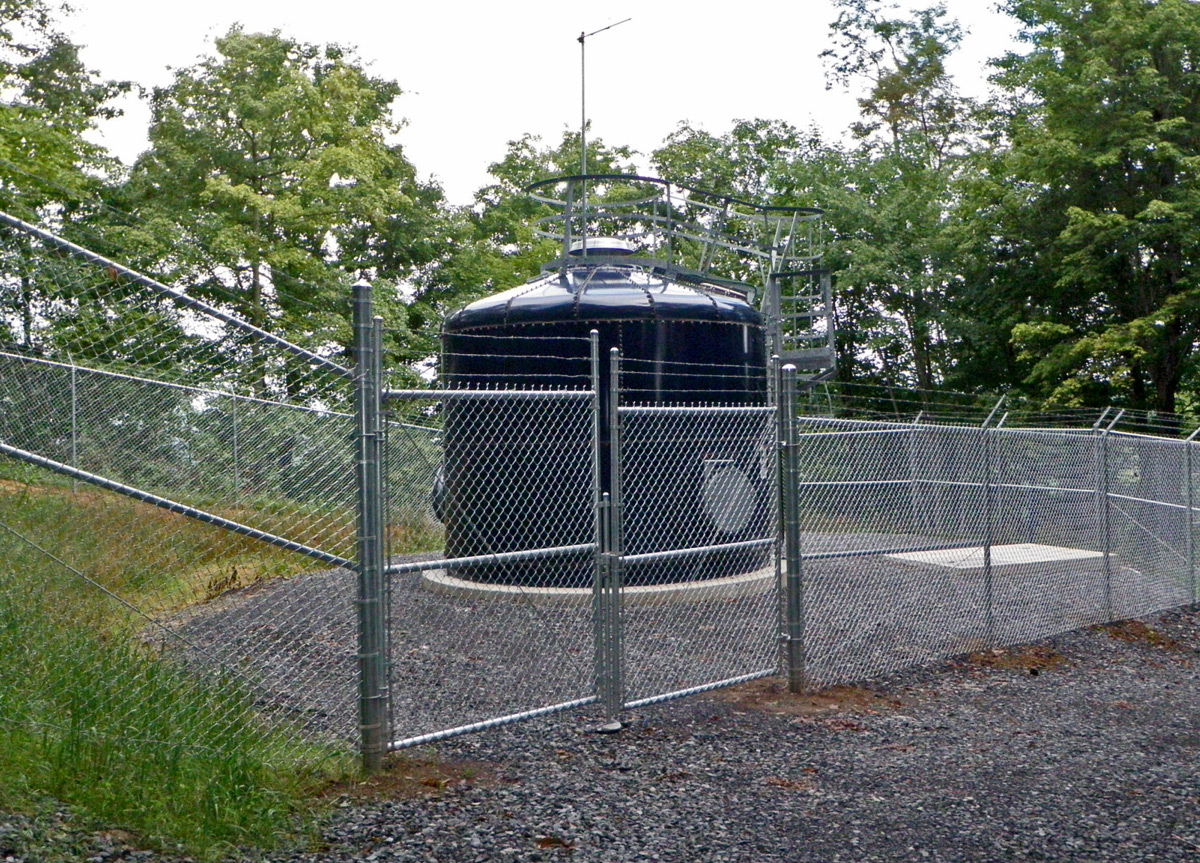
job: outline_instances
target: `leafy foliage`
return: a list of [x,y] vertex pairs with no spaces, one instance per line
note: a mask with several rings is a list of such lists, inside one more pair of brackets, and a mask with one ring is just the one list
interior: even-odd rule
[[1011,149],[993,189],[1011,217],[1003,223],[1005,240],[1020,261],[996,286],[1029,310],[1028,319],[1013,330],[1031,387],[1054,401],[1083,404],[1123,396],[1132,407],[1172,412],[1182,383],[1197,372],[1196,342],[1200,334],[1200,300],[1194,271],[1200,249],[1198,163],[1200,156],[1200,7],[1185,0],[1012,0],[1006,8],[1025,25],[1021,35],[1031,50],[1001,59],[997,80],[1009,92]]
[[141,217],[141,224],[122,236],[128,246],[144,249],[147,262],[198,295],[231,308],[252,323],[324,352],[347,352],[350,281],[369,276],[382,285],[380,309],[394,331],[408,331],[401,293],[402,282],[435,255],[441,190],[416,182],[415,169],[388,137],[397,129],[391,105],[400,93],[398,84],[369,76],[344,48],[300,43],[278,34],[250,34],[235,28],[216,41],[217,55],[176,73],[175,82],[152,93],[151,148],[136,163],[122,197]]
[[[764,203],[823,206],[828,230],[825,264],[834,272],[840,377],[888,386],[1014,389],[1046,401],[1173,410],[1197,380],[1196,179],[1200,122],[1200,6],[1181,0],[1005,0],[1030,49],[997,60],[998,98],[986,105],[961,97],[946,68],[963,35],[943,2],[907,11],[887,0],[837,0],[825,58],[829,85],[852,89],[862,112],[845,145],[774,118],[742,119],[720,133],[682,122],[649,157],[655,172],[677,182]],[[374,280],[393,360],[410,365],[434,355],[440,317],[479,296],[519,284],[559,251],[531,228],[546,211],[522,192],[535,179],[578,172],[581,136],[569,131],[551,146],[530,135],[512,141],[469,207],[449,207],[436,184],[423,182],[395,142],[397,83],[371,76],[349,50],[234,29],[215,41],[215,54],[177,72],[172,84],[152,92],[151,146],[116,189],[106,187],[117,166],[84,137],[125,85],[99,81],[54,26],[63,9],[48,0],[0,0],[0,75],[12,98],[0,107],[0,197],[4,206],[51,222],[68,234],[89,227],[87,243],[329,356],[348,352],[348,285],[359,276]],[[0,290],[0,338],[21,350],[51,354],[85,332],[120,356],[125,342],[105,335],[105,310],[121,300],[120,286],[95,297],[85,285],[66,307],[55,309],[36,281],[13,277]],[[591,172],[635,173],[632,151],[592,141]],[[3,249],[13,273],[29,271],[28,254],[12,242]],[[85,204],[101,191],[131,219]]]
[[[102,187],[105,175],[115,166],[104,150],[86,137],[98,121],[116,114],[109,101],[128,88],[129,84],[100,80],[79,61],[78,48],[57,29],[55,19],[65,8],[40,0],[1,0],[0,5],[0,88],[6,96],[0,103],[0,209],[27,219],[52,218],[61,224],[78,217]],[[34,321],[47,302],[46,293],[28,279],[6,279],[0,283],[0,343],[26,351],[38,350]]]
[[877,0],[838,0],[839,15],[831,27],[835,46],[824,52],[830,83],[863,88],[858,101],[863,119],[852,128],[858,144],[848,156],[846,183],[827,198],[835,233],[833,256],[845,339],[847,322],[856,343],[842,349],[841,377],[846,380],[872,376],[882,383],[912,385],[927,391],[943,383],[950,374],[953,352],[948,342],[949,312],[956,286],[946,260],[948,214],[969,148],[975,106],[957,93],[945,70],[945,60],[961,41],[961,30],[940,5],[916,11],[908,17],[889,17],[896,10]]

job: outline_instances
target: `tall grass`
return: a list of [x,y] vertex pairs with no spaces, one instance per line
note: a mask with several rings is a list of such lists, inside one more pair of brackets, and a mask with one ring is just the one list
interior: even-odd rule
[[[11,479],[0,482],[0,777],[0,806],[21,807],[47,794],[111,826],[133,831],[155,846],[182,849],[199,858],[214,858],[240,844],[273,845],[290,841],[306,808],[306,795],[327,777],[353,769],[348,750],[304,742],[293,730],[269,723],[257,712],[250,692],[237,677],[185,669],[171,654],[158,654],[146,643],[147,617],[208,598],[224,584],[231,569],[254,578],[290,574],[305,565],[296,557],[110,495],[55,485],[27,486]],[[43,552],[16,535],[35,540]]]

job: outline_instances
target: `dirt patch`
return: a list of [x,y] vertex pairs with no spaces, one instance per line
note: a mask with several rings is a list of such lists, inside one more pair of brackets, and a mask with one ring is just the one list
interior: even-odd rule
[[1188,649],[1183,643],[1151,627],[1139,620],[1125,620],[1103,625],[1097,628],[1107,633],[1109,637],[1119,641],[1135,644],[1145,644],[1165,650],[1174,651],[1184,651]]
[[781,777],[772,776],[765,778],[764,783],[769,786],[795,791],[811,791],[816,788],[816,784],[808,780],[794,780]]
[[0,495],[10,496],[27,495],[50,496],[62,498],[68,498],[74,502],[87,505],[102,498],[102,493],[85,487],[74,489],[64,486],[47,486],[5,479],[0,479]]
[[902,708],[907,704],[895,695],[855,686],[834,686],[814,693],[794,694],[789,691],[785,681],[775,678],[765,678],[714,692],[710,696],[729,705],[736,710],[802,717],[814,717],[838,714],[870,715]]
[[0,493],[5,494],[16,494],[24,492],[35,487],[28,484],[6,479],[0,479]]
[[1035,675],[1045,670],[1066,667],[1071,664],[1061,653],[1049,647],[1038,645],[1022,645],[1009,648],[998,648],[974,652],[968,655],[967,663],[971,665],[1005,670],[1020,671]]
[[374,775],[333,781],[320,790],[317,796],[324,799],[338,799],[355,802],[383,799],[410,799],[433,796],[451,788],[493,784],[496,770],[489,764],[463,761],[442,761],[411,756],[397,755],[387,759],[382,772]]

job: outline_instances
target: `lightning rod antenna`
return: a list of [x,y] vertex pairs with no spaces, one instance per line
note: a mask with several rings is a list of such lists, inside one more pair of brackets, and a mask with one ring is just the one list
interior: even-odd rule
[[586,39],[632,20],[631,16],[589,33],[581,33],[577,40],[581,47],[581,174],[587,174],[586,125],[586,78],[585,45]]
[[[611,29],[633,19],[629,17],[588,33],[582,32],[577,40],[580,44],[581,72],[581,175],[587,175],[587,153],[586,130],[587,123],[586,110],[586,71],[585,48],[586,39],[597,34]],[[587,185],[586,180],[582,180],[582,228],[580,232],[582,256],[587,257]]]

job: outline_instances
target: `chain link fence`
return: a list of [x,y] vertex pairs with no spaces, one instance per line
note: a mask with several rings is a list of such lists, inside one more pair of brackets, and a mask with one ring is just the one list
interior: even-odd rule
[[635,706],[676,693],[694,691],[734,680],[776,673],[778,665],[778,629],[779,613],[777,555],[776,411],[772,408],[747,406],[711,407],[634,405],[619,408],[623,607],[625,703]]
[[[163,754],[185,748],[227,755],[254,738],[272,761],[325,759],[358,739],[354,713],[354,635],[353,574],[346,569],[355,556],[354,421],[350,372],[333,358],[263,332],[219,304],[205,303],[21,220],[0,215],[0,311],[9,340],[0,351],[0,511],[0,607],[4,607],[6,637],[25,644],[0,661],[4,724],[62,734],[126,739]],[[327,585],[322,604],[272,589],[314,573]],[[334,657],[306,662],[304,644],[345,644]],[[253,596],[275,592],[280,598],[268,607],[255,606]]]
[[[518,389],[507,386],[502,362],[457,362],[483,377],[415,390],[390,386],[415,376],[384,369],[381,328],[364,304],[355,320],[361,361],[350,368],[316,330],[302,347],[17,219],[0,216],[0,274],[9,342],[0,353],[0,720],[12,726],[128,737],[149,745],[217,751],[256,734],[279,761],[328,757],[362,743],[367,728],[381,749],[396,749],[567,708],[597,703],[610,712],[784,671],[806,687],[852,681],[947,656],[1196,601],[1193,440],[1131,431],[1102,416],[974,418],[967,403],[896,419],[881,416],[896,397],[871,396],[869,419],[854,415],[852,395],[814,387],[784,410],[762,404],[673,404],[652,398],[653,363],[634,359],[601,363],[598,340],[521,336],[506,347],[545,373]],[[728,401],[751,391],[737,369],[680,367],[669,374],[728,381]],[[495,350],[497,338],[458,335],[460,350]]]
[[[388,490],[389,523],[396,515],[444,524],[445,545],[437,555],[391,555],[388,563],[392,748],[414,745],[468,729],[497,725],[532,712],[543,713],[593,701],[592,580],[594,565],[594,417],[596,396],[593,390],[443,390],[394,393],[390,403],[407,409],[422,404],[441,425],[436,450],[424,463],[425,473],[414,472]],[[414,438],[391,434],[388,458],[413,461]]]
[[1194,443],[1112,431],[1106,427],[1037,429],[833,419],[803,415],[794,444],[797,454],[796,501],[801,524],[802,650],[806,683],[816,686],[851,681],[950,655],[1042,637],[1086,625],[1137,616],[1196,601],[1191,453]]

